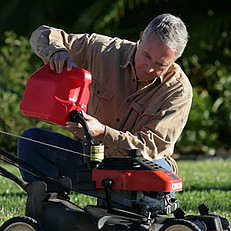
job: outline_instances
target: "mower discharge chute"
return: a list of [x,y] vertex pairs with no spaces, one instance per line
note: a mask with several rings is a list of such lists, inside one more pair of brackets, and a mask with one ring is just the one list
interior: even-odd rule
[[[87,124],[83,118],[80,110],[85,110],[89,96],[88,87],[91,81],[90,73],[82,69],[75,68],[70,72],[64,71],[62,78],[49,70],[49,65],[45,66],[29,78],[21,106],[21,110],[25,115],[64,125],[69,120],[80,123],[84,128],[87,140],[84,144],[85,168],[77,171],[77,183],[74,188],[70,179],[64,176],[60,179],[54,179],[46,176],[23,161],[0,149],[1,159],[8,160],[12,163],[36,176],[39,180],[30,184],[17,177],[0,166],[0,174],[16,182],[27,194],[27,198],[25,216],[11,218],[0,227],[1,231],[80,231],[123,231],[127,230],[138,231],[218,231],[230,230],[229,223],[225,218],[215,215],[209,214],[207,206],[203,204],[199,206],[200,215],[186,215],[180,207],[177,199],[171,197],[171,192],[177,192],[182,190],[182,182],[179,177],[167,170],[142,157],[139,150],[127,150],[127,157],[112,157],[104,158],[103,144],[95,144],[88,130]],[[97,198],[97,205],[88,205],[82,208],[71,202],[69,196],[71,191],[85,194]],[[40,95],[52,98],[39,102],[39,96],[35,97],[37,107],[32,101],[34,92],[33,87],[39,87]],[[44,86],[39,79],[40,75],[50,89],[45,94],[41,93]],[[63,85],[69,90],[60,90]],[[46,188],[52,188],[53,192],[48,192]],[[52,75],[50,79],[43,75]],[[72,84],[64,82],[68,79]],[[72,75],[79,75],[77,79]],[[175,216],[167,216],[171,213]],[[50,104],[56,105],[52,108]]]

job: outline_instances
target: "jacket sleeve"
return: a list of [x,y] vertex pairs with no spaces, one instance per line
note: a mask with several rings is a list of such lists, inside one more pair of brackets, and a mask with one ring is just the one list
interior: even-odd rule
[[89,34],[68,34],[63,30],[43,25],[34,31],[31,36],[30,40],[31,46],[36,55],[43,59],[45,63],[49,62],[50,58],[55,52],[63,50],[67,51],[71,54],[75,64],[80,68],[83,64],[85,56],[85,51],[87,48],[90,38]]

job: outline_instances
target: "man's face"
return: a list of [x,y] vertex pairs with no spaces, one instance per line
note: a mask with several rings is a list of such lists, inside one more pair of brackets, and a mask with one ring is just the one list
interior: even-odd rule
[[151,36],[144,41],[142,41],[142,36],[135,55],[135,66],[136,74],[140,81],[149,81],[161,76],[166,72],[175,59],[175,52],[167,46],[162,43],[156,34],[152,34]]

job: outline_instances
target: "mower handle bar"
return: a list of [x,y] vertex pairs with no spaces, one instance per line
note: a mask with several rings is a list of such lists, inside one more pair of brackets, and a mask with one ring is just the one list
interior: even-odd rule
[[[22,160],[14,156],[6,151],[2,148],[0,148],[0,155],[4,156],[4,157],[13,162],[12,165],[13,165],[30,173],[37,177],[41,180],[48,184],[51,184],[56,186],[57,187],[57,191],[61,193],[59,194],[62,194],[62,192],[68,192],[71,190],[60,183],[60,182],[50,177],[45,176],[45,175],[35,168],[29,164]],[[18,184],[21,188],[25,190],[27,185],[29,184],[28,182],[24,181],[19,178],[2,167],[0,165],[0,171],[1,175],[13,181]],[[1,158],[3,161],[8,162],[2,158]]]

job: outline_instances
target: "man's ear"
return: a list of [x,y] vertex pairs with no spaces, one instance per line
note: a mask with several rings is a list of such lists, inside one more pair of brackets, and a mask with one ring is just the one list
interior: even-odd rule
[[137,45],[138,43],[138,47],[142,41],[142,36],[143,32],[141,30],[140,35],[140,40],[139,38]]
[[141,43],[142,39],[143,31],[141,31],[140,34],[140,39],[139,39]]

